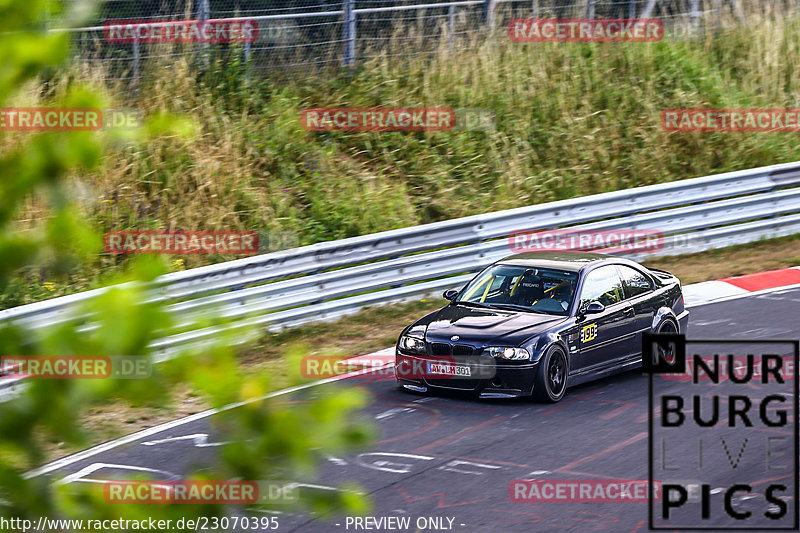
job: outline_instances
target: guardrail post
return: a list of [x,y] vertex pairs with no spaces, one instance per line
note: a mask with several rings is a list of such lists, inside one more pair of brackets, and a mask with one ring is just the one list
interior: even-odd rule
[[355,5],[355,0],[344,0],[343,7],[343,28],[344,40],[343,63],[345,67],[351,67],[355,65],[356,22]]

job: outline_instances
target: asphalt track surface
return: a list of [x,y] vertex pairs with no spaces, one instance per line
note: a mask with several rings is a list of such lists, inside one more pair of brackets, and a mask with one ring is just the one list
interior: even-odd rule
[[[509,498],[509,484],[516,479],[554,479],[585,480],[610,479],[646,480],[648,476],[648,379],[639,372],[630,372],[570,389],[561,403],[546,405],[526,400],[480,401],[457,395],[422,396],[397,390],[393,381],[345,380],[314,387],[280,398],[284,401],[299,401],[328,387],[365,387],[373,401],[362,414],[379,429],[379,436],[371,451],[351,456],[331,457],[310,484],[333,488],[347,481],[357,481],[374,502],[371,517],[410,517],[410,527],[398,531],[435,531],[430,525],[415,521],[430,517],[443,519],[444,530],[467,532],[596,531],[642,532],[648,530],[648,504],[627,502],[595,503],[518,503]],[[212,463],[223,439],[214,435],[208,418],[202,418],[71,463],[45,474],[59,479],[69,475],[73,481],[124,478],[131,468],[151,469],[157,478],[179,477],[190,468]],[[688,339],[729,339],[733,340],[798,339],[800,309],[800,288],[790,288],[691,308]],[[717,481],[723,486],[734,478],[752,481],[762,490],[768,481],[777,479],[789,484],[789,516],[793,513],[791,453],[776,456],[789,470],[764,474],[764,464],[744,453],[735,475],[714,434],[709,440],[706,465],[720,473]],[[330,522],[314,521],[306,515],[279,514],[280,531],[360,531],[340,517]],[[696,454],[695,435],[688,435],[682,455]],[[716,517],[722,507],[719,486],[711,505]],[[740,449],[742,438],[727,440],[731,455]],[[751,502],[735,500],[737,505],[759,509],[757,497]],[[380,528],[369,531],[395,531],[399,529]]]

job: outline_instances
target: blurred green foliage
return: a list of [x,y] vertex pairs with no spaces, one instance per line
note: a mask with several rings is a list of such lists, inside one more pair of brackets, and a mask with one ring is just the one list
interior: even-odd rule
[[[225,410],[211,422],[232,444],[220,449],[217,465],[203,469],[203,478],[254,480],[286,479],[313,476],[314,466],[325,453],[339,453],[368,442],[369,428],[353,421],[353,412],[362,406],[365,398],[355,389],[285,405],[264,398],[270,391],[269,376],[242,377],[229,338],[220,338],[215,345],[189,349],[173,360],[153,366],[151,379],[30,380],[19,397],[0,405],[0,516],[32,519],[37,517],[98,519],[181,518],[222,515],[232,511],[219,505],[124,505],[107,503],[95,484],[83,483],[55,485],[49,476],[26,476],[26,471],[43,463],[42,441],[86,444],[79,416],[90,406],[121,399],[136,404],[164,405],[171,383],[189,383],[216,407],[243,401],[244,407]],[[106,132],[49,132],[36,134],[0,131],[0,282],[3,291],[14,271],[46,261],[55,271],[65,271],[101,252],[101,238],[72,202],[64,178],[95,170],[115,138]],[[84,311],[94,318],[91,329],[79,320],[66,317],[64,322],[47,330],[28,331],[7,325],[0,326],[0,355],[129,355],[152,359],[149,343],[172,328],[170,317],[155,303],[145,303],[147,282],[163,272],[162,262],[146,260],[137,262],[123,287],[116,287],[89,301]],[[43,20],[57,12],[59,6],[80,4],[31,0],[0,0],[0,19],[4,24],[0,39],[0,106],[6,106],[21,92],[40,85],[40,76],[63,65],[69,48],[68,33],[43,33]],[[346,490],[302,494],[297,508],[324,514],[336,511],[362,513],[368,504],[352,486]],[[19,235],[12,225],[21,206],[33,196],[46,199],[48,221],[41,231]],[[158,115],[151,119],[135,141],[191,134],[191,123],[182,118]],[[105,107],[102,96],[73,83],[52,104],[70,107]],[[298,365],[300,352],[289,354]],[[62,13],[63,20],[73,20],[71,13]]]

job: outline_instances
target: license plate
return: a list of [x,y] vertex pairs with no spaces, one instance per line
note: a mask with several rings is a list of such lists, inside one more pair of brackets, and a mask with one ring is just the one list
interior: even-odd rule
[[467,377],[471,376],[471,368],[468,366],[464,366],[448,364],[432,363],[428,363],[428,373],[433,374],[452,376],[458,376]]

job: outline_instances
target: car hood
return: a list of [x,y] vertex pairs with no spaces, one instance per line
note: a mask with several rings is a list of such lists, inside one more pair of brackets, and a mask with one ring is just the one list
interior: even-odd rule
[[458,335],[458,343],[471,344],[475,346],[500,345],[516,346],[533,336],[545,331],[566,319],[565,317],[542,314],[478,308],[455,305],[449,305],[424,319],[427,324],[426,338],[428,342],[452,342],[451,337]]

